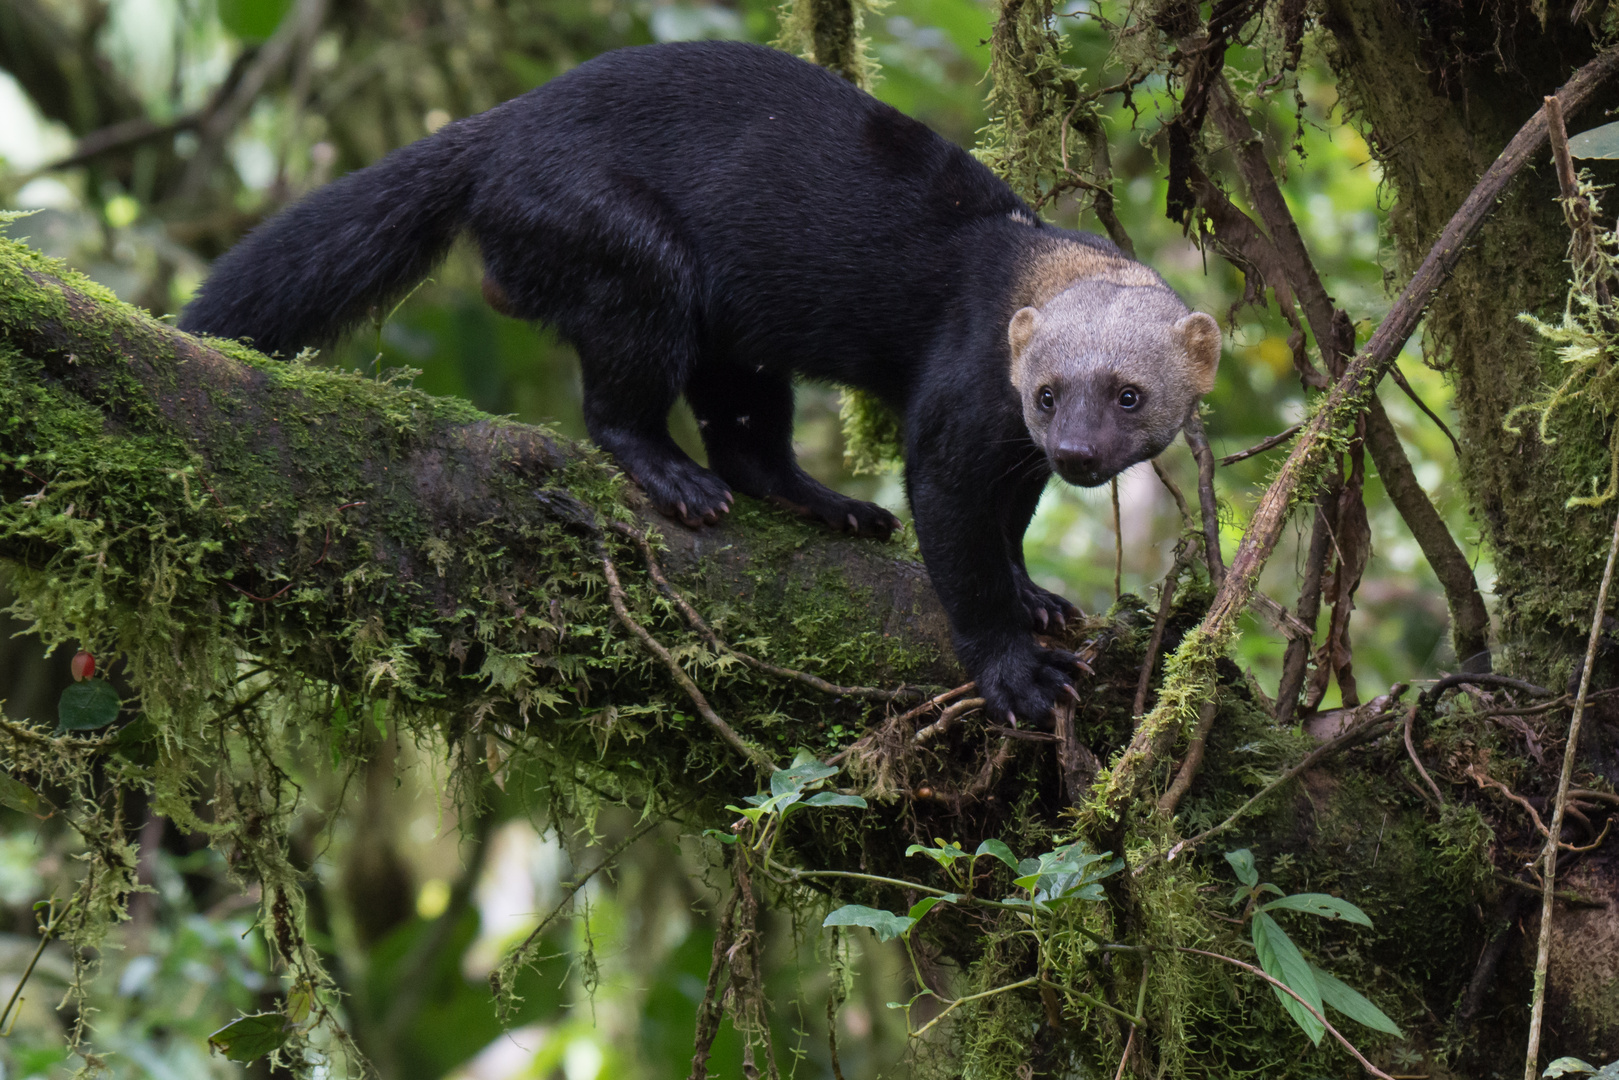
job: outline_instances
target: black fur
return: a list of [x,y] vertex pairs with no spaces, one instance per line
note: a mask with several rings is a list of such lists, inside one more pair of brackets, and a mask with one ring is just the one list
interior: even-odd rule
[[[1012,292],[1035,246],[1077,242],[1114,250],[1102,239],[1042,226],[1009,188],[958,147],[822,69],[771,49],[734,43],[684,43],[620,50],[595,59],[528,94],[447,128],[319,191],[276,217],[223,257],[180,323],[185,329],[252,339],[261,350],[285,353],[330,340],[416,283],[463,229],[481,248],[491,302],[513,316],[550,323],[580,352],[588,429],[665,511],[696,525],[727,510],[731,488],[869,535],[887,535],[897,524],[885,509],[836,494],[799,470],[791,448],[794,375],[854,386],[877,394],[905,417],[906,480],[924,558],[952,624],[957,651],[995,717],[1042,721],[1077,669],[1072,654],[1040,647],[1030,635],[1075,610],[1027,578],[1021,540],[1051,467],[1030,438],[1009,376],[1008,323],[1016,307]],[[683,393],[701,424],[711,466],[703,470],[669,439],[666,414]]]

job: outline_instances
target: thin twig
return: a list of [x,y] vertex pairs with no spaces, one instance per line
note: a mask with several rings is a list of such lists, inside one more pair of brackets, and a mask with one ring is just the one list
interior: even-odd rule
[[1153,673],[1180,575],[1185,570],[1190,558],[1190,546],[1184,536],[1176,546],[1173,562],[1160,587],[1160,599],[1153,630],[1141,666],[1137,689],[1131,716],[1136,717],[1143,715]]
[[746,665],[769,674],[799,682],[829,695],[872,700],[891,701],[920,694],[917,689],[904,687],[894,690],[866,687],[848,687],[835,684],[809,673],[772,664],[737,650],[720,638],[695,609],[670,583],[663,573],[650,543],[644,535],[625,523],[613,522],[608,527],[631,540],[641,551],[648,573],[658,588],[682,614],[695,631],[717,651],[733,657]]
[[[1598,900],[1580,894],[1571,890],[1567,890],[1556,893],[1556,899],[1566,904],[1579,907],[1605,908],[1609,905],[1606,900]],[[1508,875],[1498,873],[1494,875],[1495,880],[1523,893],[1531,894],[1538,899],[1543,890],[1539,884],[1532,884]]]
[[597,549],[608,585],[609,600],[620,623],[636,637],[646,649],[659,659],[692,701],[698,712],[723,740],[749,761],[768,773],[776,771],[776,766],[764,752],[743,740],[712,708],[700,690],[663,645],[629,615],[623,588],[604,541],[598,538]]
[[1616,516],[1611,545],[1596,601],[1580,683],[1566,740],[1564,759],[1555,800],[1551,827],[1541,856],[1543,889],[1538,943],[1532,997],[1531,1021],[1526,1058],[1526,1080],[1535,1080],[1539,1075],[1538,1057],[1551,938],[1558,843],[1568,800],[1582,721],[1600,639],[1605,611],[1616,558],[1619,558],[1619,516]]
[[[1322,760],[1349,746],[1364,740],[1372,735],[1390,719],[1390,711],[1383,710],[1307,754],[1299,763],[1258,792],[1222,822],[1193,837],[1178,842],[1162,856],[1167,860],[1172,860],[1184,852],[1231,828],[1253,807],[1281,787]],[[1138,875],[1158,857],[1153,856],[1144,860],[1131,871],[1133,876]]]
[[1302,422],[1293,425],[1249,448],[1223,457],[1219,459],[1220,466],[1226,467],[1268,451],[1293,439],[1304,426]]
[[1118,483],[1116,475],[1110,481],[1110,491],[1113,514],[1113,527],[1115,539],[1115,559],[1114,592],[1116,601],[1122,594],[1122,566],[1123,560],[1122,527]]
[[612,864],[631,846],[673,816],[673,811],[669,816],[653,818],[607,851],[592,869],[566,885],[561,897],[550,911],[512,952],[520,953],[529,947],[558,916],[578,892],[598,873]]
[[1272,625],[1282,636],[1290,641],[1301,638],[1308,641],[1313,638],[1313,628],[1307,625],[1297,616],[1267,594],[1256,590],[1250,601],[1250,610]]
[[1350,1052],[1368,1073],[1383,1080],[1394,1080],[1391,1076],[1376,1067],[1367,1059],[1313,1006],[1289,986],[1255,966],[1222,954],[1178,945],[1177,951],[1213,958],[1238,967],[1264,980],[1296,1000],[1331,1034]]
[[1524,680],[1489,672],[1477,673],[1464,672],[1444,676],[1421,694],[1425,703],[1433,703],[1445,691],[1460,685],[1479,685],[1496,686],[1513,689],[1539,697],[1551,697],[1555,692]]
[[1204,554],[1211,582],[1218,591],[1223,585],[1227,572],[1220,548],[1218,508],[1214,484],[1215,459],[1200,417],[1194,412],[1183,427],[1183,435],[1197,463],[1199,478],[1198,486],[1204,541]]
[[1216,698],[1211,698],[1202,705],[1198,723],[1181,764],[1171,784],[1157,803],[1159,812],[1167,817],[1172,816],[1180,801],[1189,790],[1202,764],[1209,735],[1218,712]]
[[827,1000],[827,1027],[831,1069],[835,1080],[845,1080],[841,1067],[838,1051],[836,1031],[836,1007],[834,994],[829,990]]
[[1434,422],[1451,443],[1458,459],[1463,455],[1457,438],[1442,418],[1432,409],[1426,403],[1409,383],[1397,365],[1389,369],[1389,376],[1414,404]]
[[1152,458],[1150,463],[1157,477],[1171,495],[1176,505],[1182,521],[1183,530],[1191,532],[1193,525],[1190,510],[1186,500],[1180,489],[1163,465],[1160,457]]
[[[1513,791],[1508,786],[1474,766],[1470,765],[1465,772],[1481,788],[1490,788],[1498,791],[1506,798],[1525,811],[1530,818],[1537,832],[1548,841],[1553,834],[1540,815],[1538,811],[1529,800]],[[1576,852],[1593,849],[1594,845],[1581,848],[1568,843],[1559,841],[1559,849],[1566,852]]]
[[1409,708],[1406,714],[1403,725],[1403,735],[1404,745],[1413,764],[1434,795],[1436,802],[1442,806],[1445,802],[1442,794],[1415,751],[1412,735],[1415,718],[1421,706],[1420,700]]
[[1579,267],[1595,267],[1595,293],[1598,301],[1606,307],[1611,297],[1606,273],[1602,272],[1602,263],[1596,259],[1598,244],[1590,204],[1579,191],[1577,178],[1568,146],[1566,130],[1560,105],[1555,97],[1546,97],[1544,101],[1549,140],[1560,186],[1566,218],[1573,233],[1572,257]]
[[983,707],[986,702],[983,698],[974,697],[960,700],[943,711],[938,719],[932,723],[917,730],[912,741],[917,744],[922,744],[943,733],[961,717]]
[[1290,640],[1284,653],[1282,671],[1277,691],[1275,719],[1280,724],[1291,723],[1298,706],[1298,698],[1306,679],[1307,667],[1319,616],[1321,595],[1327,561],[1332,551],[1332,532],[1336,516],[1341,477],[1334,475],[1315,500],[1310,539],[1296,612],[1297,620],[1308,632]]
[[7,1031],[6,1020],[17,1005],[21,994],[58,925],[65,918],[77,899],[77,895],[70,897],[60,912],[56,912],[54,897],[50,902],[45,920],[39,928],[41,939],[3,1010],[0,1010],[0,1031]]
[[896,723],[906,723],[916,718],[929,710],[969,692],[976,688],[976,683],[968,682],[942,693],[902,714],[896,719]]

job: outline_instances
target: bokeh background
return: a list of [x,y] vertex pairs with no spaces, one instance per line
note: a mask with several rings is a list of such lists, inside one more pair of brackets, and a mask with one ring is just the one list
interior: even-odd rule
[[[0,31],[0,207],[33,212],[7,228],[159,315],[177,312],[228,244],[290,199],[450,122],[523,92],[610,47],[714,36],[771,42],[779,17],[771,3],[659,3],[625,0],[4,0]],[[677,1078],[689,1073],[693,1021],[712,951],[713,851],[672,823],[655,829],[584,887],[545,932],[551,958],[527,980],[524,1006],[509,1031],[496,1024],[485,979],[503,950],[532,931],[573,880],[638,827],[634,811],[607,806],[591,821],[559,827],[517,769],[485,816],[467,822],[442,788],[444,747],[401,742],[379,715],[377,757],[356,776],[339,772],[310,749],[298,847],[309,877],[312,930],[348,993],[347,1015],[387,1077]],[[90,1044],[114,1076],[225,1077],[245,1070],[207,1051],[207,1033],[271,997],[252,893],[240,890],[216,853],[139,805],[130,807],[147,892],[101,960]],[[1305,406],[1276,309],[1239,308],[1241,277],[1166,217],[1158,113],[1167,89],[1149,80],[1107,114],[1119,215],[1143,259],[1227,329],[1222,368],[1205,420],[1216,455],[1240,451],[1302,419]],[[477,253],[464,245],[382,323],[362,330],[319,362],[371,370],[414,368],[417,386],[582,437],[577,366],[569,348],[543,329],[501,318],[481,302]],[[1296,148],[1283,189],[1331,293],[1355,317],[1363,339],[1390,305],[1379,169],[1340,106],[1331,72],[1307,40],[1297,99],[1276,101],[1265,137]],[[1118,537],[1107,490],[1049,489],[1026,539],[1031,572],[1090,612],[1113,606],[1115,545],[1122,546],[1121,590],[1153,603],[1183,523],[1157,476],[1144,464],[1121,477]],[[969,148],[983,124],[992,5],[974,0],[895,0],[866,17],[880,97]],[[1373,476],[1366,487],[1374,541],[1352,632],[1362,698],[1449,665],[1444,597]],[[58,822],[0,810],[0,998],[9,997],[37,944],[33,904],[69,892],[79,838]],[[853,991],[837,1019],[844,1076],[905,1076],[915,1061],[889,1002],[909,997],[903,955],[861,934],[852,939]],[[792,1047],[795,1076],[832,1076],[825,1031],[827,941],[816,921],[775,913],[769,926],[779,1047]],[[84,1062],[62,1050],[75,1013],[57,1009],[72,965],[55,945],[46,949],[0,1051],[0,1079],[67,1076]],[[844,461],[836,387],[802,386],[795,440],[807,469],[825,481],[908,515],[898,475],[854,476]],[[1456,484],[1451,445],[1438,427],[1387,381],[1382,395],[1421,481],[1471,556],[1482,558]],[[51,654],[13,620],[0,638],[0,707],[11,718],[53,721],[70,651]],[[1104,85],[1126,73],[1101,27],[1125,5],[1084,1],[1062,7],[1070,60]],[[1222,531],[1229,554],[1279,457],[1272,452],[1218,471]],[[1274,693],[1283,642],[1266,625],[1248,619],[1237,659]],[[1296,600],[1299,535],[1291,533],[1261,586],[1283,605]],[[1449,421],[1449,388],[1410,348],[1400,367],[1424,400]],[[1161,462],[1195,502],[1196,469],[1180,443]],[[1077,202],[1062,199],[1042,211],[1056,224],[1101,230]],[[711,1067],[722,1076],[741,1076],[740,1044],[727,1027]],[[675,433],[701,459],[693,424],[677,407]],[[330,812],[345,797],[361,808],[333,827]]]

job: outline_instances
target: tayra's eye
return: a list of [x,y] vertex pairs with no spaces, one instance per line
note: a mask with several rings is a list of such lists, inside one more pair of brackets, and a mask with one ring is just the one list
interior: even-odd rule
[[1049,411],[1054,408],[1055,402],[1055,396],[1053,390],[1049,386],[1040,388],[1038,394],[1039,407],[1043,410]]
[[1121,408],[1131,410],[1137,408],[1141,401],[1141,394],[1134,386],[1127,386],[1120,391],[1118,402]]

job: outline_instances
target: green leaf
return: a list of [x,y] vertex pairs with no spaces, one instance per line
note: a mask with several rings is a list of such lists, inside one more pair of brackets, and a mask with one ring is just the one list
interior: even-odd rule
[[210,1035],[208,1041],[211,1049],[221,1052],[227,1060],[241,1062],[253,1061],[280,1047],[290,1035],[292,1026],[281,1013],[268,1012],[241,1016]]
[[1577,158],[1619,158],[1619,123],[1610,123],[1580,133],[1569,138],[1568,142],[1570,155]]
[[221,22],[228,31],[245,42],[260,43],[272,35],[291,5],[291,0],[219,0],[217,8]]
[[1241,849],[1236,851],[1227,851],[1224,856],[1226,860],[1232,867],[1240,881],[1251,889],[1258,885],[1258,874],[1252,854],[1249,849]]
[[91,679],[69,685],[63,692],[58,705],[59,732],[95,730],[106,726],[116,719],[121,709],[121,703],[118,693],[108,681],[100,679]]
[[765,812],[762,808],[743,808],[728,804],[726,809],[740,814],[756,827]]
[[[1091,901],[1102,899],[1102,893],[1095,883],[1123,868],[1123,860],[1116,860],[1100,867],[1095,866],[1112,853],[1094,854],[1080,841],[1040,855],[1034,863],[1034,871],[1014,879],[1014,884],[1029,890],[1038,904],[1077,899]],[[1031,860],[1025,860],[1017,867],[1021,871],[1028,867]]]
[[724,830],[710,828],[704,830],[702,835],[706,837],[711,836],[726,844],[735,844],[739,838],[734,834]]
[[284,1012],[288,1024],[295,1026],[302,1023],[308,1018],[314,1003],[314,995],[305,985],[301,985],[287,994]]
[[28,814],[37,814],[40,803],[40,797],[35,791],[5,772],[0,771],[0,804]]
[[1000,860],[1015,872],[1019,869],[1019,862],[1008,846],[1001,839],[985,839],[974,852],[974,856],[989,855]]
[[814,795],[804,801],[803,805],[817,807],[851,807],[864,809],[869,804],[861,797],[841,794],[830,792],[822,792]]
[[948,866],[960,858],[968,857],[966,851],[957,843],[946,844],[942,839],[936,839],[934,848],[918,844],[912,844],[907,848],[905,853],[907,857],[918,854],[925,855],[933,859],[942,866]]
[[1317,965],[1311,964],[1311,970],[1321,994],[1324,1003],[1350,1019],[1370,1028],[1403,1038],[1403,1033],[1392,1020],[1368,999]]
[[[1316,983],[1312,969],[1292,941],[1270,915],[1262,911],[1256,913],[1252,923],[1252,938],[1262,970],[1292,989],[1319,1012],[1323,1007],[1321,993]],[[1325,1032],[1324,1025],[1295,999],[1273,985],[1273,991],[1283,1006],[1314,1044],[1318,1045]]]
[[835,775],[838,771],[836,767],[824,765],[816,761],[811,761],[778,771],[770,777],[771,794],[779,796],[790,793],[800,793],[805,786]]
[[[1597,1071],[1593,1066],[1580,1059],[1569,1057],[1562,1057],[1551,1062],[1543,1073],[1542,1077],[1558,1077],[1568,1075],[1593,1074]],[[1619,127],[1619,124],[1615,124],[1608,127]]]
[[886,942],[907,933],[917,920],[908,916],[901,916],[885,910],[872,908],[861,905],[846,905],[830,913],[823,922],[823,927],[844,926],[864,926],[873,930],[880,941]]
[[1289,895],[1263,905],[1261,910],[1267,911],[1279,909],[1301,911],[1329,919],[1341,919],[1370,928],[1372,923],[1360,908],[1347,901],[1320,892]]
[[925,897],[912,906],[908,913],[909,917],[914,921],[920,921],[923,916],[935,906],[940,903],[955,903],[961,899],[961,894],[947,893],[942,895]]

